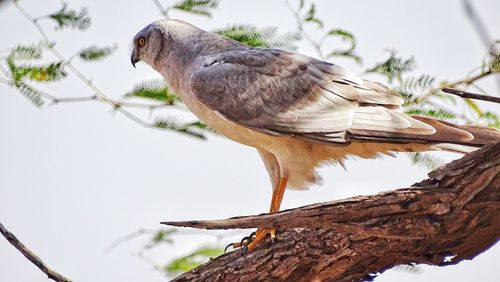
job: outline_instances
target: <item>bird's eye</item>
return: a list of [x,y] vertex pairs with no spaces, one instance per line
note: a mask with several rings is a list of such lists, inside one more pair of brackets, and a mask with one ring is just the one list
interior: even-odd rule
[[140,47],[143,47],[145,44],[145,38],[144,37],[140,37],[138,40],[138,43]]

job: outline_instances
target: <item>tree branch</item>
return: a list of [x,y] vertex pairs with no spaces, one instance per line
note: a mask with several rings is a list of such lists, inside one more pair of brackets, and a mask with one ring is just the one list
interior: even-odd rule
[[0,224],[0,232],[8,241],[12,245],[17,249],[30,261],[51,279],[55,281],[62,282],[71,282],[71,280],[58,273],[50,268],[35,254],[24,245],[15,235],[5,228],[1,222]]
[[442,91],[451,94],[456,95],[463,98],[467,98],[480,100],[497,103],[500,103],[500,97],[497,97],[479,94],[464,91],[452,88],[446,87],[442,89]]
[[473,258],[495,244],[500,238],[500,142],[496,142],[430,173],[429,178],[411,187],[371,196],[362,196],[343,200],[312,205],[277,213],[210,221],[163,222],[170,225],[210,229],[248,228],[256,227],[278,228],[277,236],[272,243],[270,238],[250,253],[240,250],[223,255],[179,277],[173,281],[189,281],[244,280],[331,281],[361,281],[372,280],[377,272],[382,272],[397,265],[421,263],[441,266],[459,263],[464,260]]

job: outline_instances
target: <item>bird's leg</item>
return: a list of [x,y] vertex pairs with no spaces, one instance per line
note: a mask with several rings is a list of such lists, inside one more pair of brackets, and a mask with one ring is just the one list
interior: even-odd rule
[[[281,177],[276,189],[273,189],[273,193],[271,203],[270,209],[270,213],[275,213],[279,211],[280,207],[284,194],[287,184],[287,176]],[[255,233],[255,237],[247,247],[250,252],[261,242],[265,239],[268,234],[269,234],[271,238],[275,237],[276,230],[267,228],[258,228]]]

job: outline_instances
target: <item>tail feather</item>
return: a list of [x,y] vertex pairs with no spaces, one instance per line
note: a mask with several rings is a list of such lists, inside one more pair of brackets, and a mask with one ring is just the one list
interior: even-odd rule
[[498,141],[500,141],[500,131],[496,129],[476,126],[472,126],[458,125],[443,121],[417,116],[412,116],[412,118],[431,126],[436,129],[435,133],[426,135],[424,134],[411,134],[399,132],[392,132],[357,129],[349,129],[349,138],[355,140],[369,142],[381,142],[398,143],[403,144],[408,143],[429,144],[434,148],[449,151],[466,153],[471,151],[478,147]]
[[468,132],[474,136],[474,139],[469,142],[481,146],[496,142],[500,140],[500,133],[499,129],[486,127],[474,126],[454,125],[454,124],[444,121],[439,121],[442,123]]

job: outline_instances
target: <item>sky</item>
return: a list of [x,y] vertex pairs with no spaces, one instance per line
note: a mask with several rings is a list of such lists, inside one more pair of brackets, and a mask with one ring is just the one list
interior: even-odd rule
[[[151,237],[143,236],[125,242],[108,253],[104,250],[117,239],[143,228],[152,229],[161,228],[158,222],[166,220],[216,219],[267,212],[272,191],[266,172],[256,150],[214,135],[205,142],[167,132],[144,128],[106,106],[92,102],[59,105],[37,110],[18,93],[4,84],[0,84],[0,221],[53,268],[77,281],[163,281],[167,280],[149,262],[161,263],[186,254],[198,247],[215,242],[217,232],[186,230],[174,238],[176,244],[144,252],[145,258],[138,257],[138,252]],[[367,65],[372,65],[383,57],[387,48],[395,48],[404,56],[414,55],[418,63],[418,71],[449,79],[462,78],[484,58],[485,50],[472,26],[465,16],[460,1],[337,0],[333,1],[316,1],[318,17],[324,20],[326,27],[341,27],[357,35],[357,52],[364,57]],[[97,64],[76,63],[77,67],[88,76],[99,89],[110,96],[118,98],[140,81],[160,76],[143,63],[135,69],[130,66],[130,42],[135,33],[151,22],[162,17],[152,1],[71,1],[70,7],[88,7],[93,21],[91,28],[83,33],[54,31],[52,22],[41,22],[64,55],[69,57],[85,45],[118,45],[115,55]],[[338,167],[321,168],[325,185],[312,187],[309,191],[287,191],[281,209],[406,187],[426,177],[426,169],[413,166],[404,154],[393,159],[347,161],[347,172]],[[281,32],[294,31],[295,21],[283,1],[234,1],[223,0],[211,19],[172,12],[172,17],[186,20],[208,31],[234,23],[250,23],[259,26],[278,26]],[[490,281],[495,276],[500,258],[500,248],[498,244],[472,261],[445,268],[422,267],[422,273],[416,275],[394,270],[385,273],[375,281]],[[0,5],[0,51],[20,43],[36,42],[39,36],[31,23],[26,21],[12,5]],[[0,281],[47,281],[45,276],[4,240],[0,239]],[[500,1],[476,0],[474,3],[493,38],[500,38]],[[43,86],[45,90],[61,97],[72,97],[92,94],[76,78],[70,77],[61,83]],[[33,15],[46,15],[60,8],[60,1],[46,1],[22,0],[21,4]],[[227,232],[221,244],[237,240],[250,231],[235,232]],[[335,60],[339,64],[359,73],[363,68],[347,60]],[[298,51],[317,57],[312,47],[302,42]],[[486,79],[480,86],[498,92],[492,79]],[[441,153],[448,160],[460,156]],[[339,42],[326,42],[332,48]],[[186,118],[190,118],[188,113],[179,113]]]

